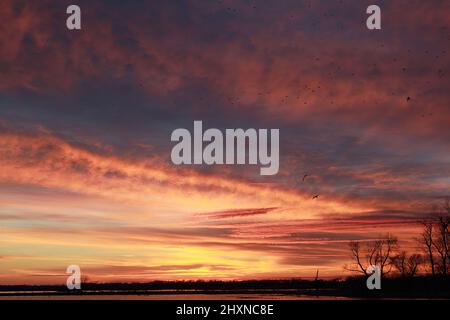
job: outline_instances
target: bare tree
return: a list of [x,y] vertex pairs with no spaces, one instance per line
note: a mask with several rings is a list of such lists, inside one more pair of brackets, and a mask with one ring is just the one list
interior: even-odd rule
[[393,257],[392,256],[391,262],[396,270],[404,277],[406,277],[407,273],[407,260],[406,251],[402,251],[402,252]]
[[396,270],[400,273],[402,277],[414,277],[423,261],[422,256],[418,254],[413,254],[409,256],[407,255],[406,251],[402,251],[402,252],[391,258],[391,262]]
[[422,222],[423,228],[421,236],[418,241],[423,250],[426,254],[431,270],[433,276],[438,272],[445,276],[450,274],[450,235],[449,231],[450,217],[450,198],[447,198],[444,202],[444,204],[436,215],[436,217]]
[[344,268],[350,271],[361,273],[368,276],[367,270],[369,266],[373,265],[379,268],[381,275],[388,274],[392,268],[392,259],[394,256],[397,249],[397,238],[389,234],[387,234],[379,240],[362,243],[353,241],[349,243],[352,261],[352,265],[346,265]]
[[407,265],[409,277],[410,276],[412,277],[415,276],[424,260],[421,254],[412,254],[408,259]]
[[350,271],[363,273],[363,274],[367,276],[367,267],[365,263],[364,266],[362,260],[361,246],[360,242],[350,241],[349,246],[351,253],[351,257],[353,261],[354,261],[352,266],[347,266],[347,264],[344,268]]
[[449,228],[450,218],[441,216],[437,219],[436,226],[436,233],[435,237],[433,241],[433,245],[437,252],[440,259],[439,264],[439,268],[441,273],[445,276],[448,274],[449,264],[449,243],[450,239],[449,234]]
[[82,275],[80,281],[81,279],[81,283],[84,284],[88,283],[90,279],[89,276],[85,275]]
[[423,230],[420,238],[417,239],[419,243],[426,255],[429,263],[432,275],[435,276],[435,257],[433,241],[433,227],[434,225],[432,221],[428,220],[425,220],[420,223],[423,225]]

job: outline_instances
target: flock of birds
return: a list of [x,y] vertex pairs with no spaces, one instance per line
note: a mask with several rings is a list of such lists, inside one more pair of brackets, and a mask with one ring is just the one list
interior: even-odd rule
[[[295,100],[299,101],[305,105],[309,104],[309,96],[319,93],[323,87],[319,83],[315,85],[309,84],[302,85],[301,91],[294,92],[290,95],[283,95],[280,99],[280,104],[288,104]],[[228,103],[232,105],[240,105],[241,102],[239,96],[228,96],[226,98]],[[339,65],[336,70],[331,70],[328,75],[329,77],[334,78],[338,76],[343,71]],[[261,91],[256,93],[261,98],[264,96],[272,96],[274,92],[268,91]],[[438,78],[442,78],[448,74],[440,67],[437,71]],[[413,97],[408,95],[404,97],[405,101],[409,104],[413,102]],[[433,116],[432,112],[418,113],[423,118],[427,116]],[[300,182],[305,183],[310,174],[305,173]],[[236,13],[238,9],[230,7],[226,7],[228,11]],[[407,67],[403,66],[401,68],[401,72],[405,73],[409,71]],[[318,199],[320,195],[319,193],[311,195],[312,199]],[[225,5],[225,1],[219,0],[216,2],[220,5]],[[319,57],[314,57],[312,61],[319,61]],[[448,51],[442,51],[442,55],[446,55]],[[358,76],[353,72],[350,76],[355,77]],[[251,5],[253,9],[257,9],[256,5]],[[397,64],[398,60],[396,57],[393,61]],[[332,100],[329,101],[332,105],[336,102]],[[429,55],[431,53],[427,50],[425,54]],[[408,54],[411,54],[411,50],[408,50]],[[450,34],[447,39],[450,41]],[[380,45],[384,48],[384,43]],[[141,82],[141,87],[145,86]],[[435,58],[437,59],[441,56],[437,56]],[[199,100],[203,101],[204,97]],[[393,96],[396,93],[392,92]],[[377,67],[374,63],[375,69]]]

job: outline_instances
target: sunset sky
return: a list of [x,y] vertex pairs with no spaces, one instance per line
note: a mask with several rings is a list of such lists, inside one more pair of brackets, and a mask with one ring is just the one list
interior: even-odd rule
[[[403,249],[418,251],[414,238],[419,232],[417,221],[430,213],[443,197],[450,195],[450,1],[397,0],[391,1],[310,0],[128,1],[114,0],[38,1],[0,0],[0,284],[66,283],[66,266],[76,263],[90,280],[102,282],[195,279],[243,279],[313,277],[319,268],[321,277],[338,277],[348,275],[342,268],[349,260],[347,244],[351,240],[373,240],[388,232],[398,236]],[[280,172],[273,176],[261,176],[257,165],[176,166],[171,163],[171,132],[178,128],[193,129],[193,120],[202,120],[204,128],[280,128]],[[382,30],[371,31],[366,28],[366,7],[376,2],[382,9]],[[66,27],[66,7],[78,3],[82,12],[82,31],[69,31]]]

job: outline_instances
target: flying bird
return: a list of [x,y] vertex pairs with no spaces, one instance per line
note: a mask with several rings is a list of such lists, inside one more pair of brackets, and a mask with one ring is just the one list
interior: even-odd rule
[[306,181],[305,180],[309,175],[308,174],[304,174],[303,179],[302,177],[302,182]]
[[311,198],[313,199],[317,199],[319,196],[319,194],[315,195]]

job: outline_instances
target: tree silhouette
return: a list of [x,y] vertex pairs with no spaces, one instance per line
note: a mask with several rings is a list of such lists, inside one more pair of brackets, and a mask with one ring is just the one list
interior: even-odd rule
[[379,238],[380,240],[365,242],[350,241],[349,245],[352,261],[352,265],[346,265],[344,268],[350,271],[362,273],[367,276],[369,275],[367,271],[368,267],[372,265],[377,267],[380,271],[381,275],[388,274],[393,268],[392,260],[397,250],[398,239],[392,235],[388,234]]
[[433,235],[434,225],[433,221],[427,220],[420,222],[423,226],[423,230],[421,235],[422,236],[417,239],[420,245],[425,253],[427,258],[430,265],[432,276],[435,276],[436,273],[435,268],[435,255],[433,241]]
[[423,230],[421,236],[418,241],[423,250],[426,254],[429,265],[433,276],[438,272],[442,275],[447,276],[450,272],[450,234],[449,230],[450,218],[450,200],[448,197],[444,202],[442,209],[435,217],[421,222],[423,227]]
[[422,264],[423,260],[422,256],[419,254],[413,254],[409,256],[407,255],[406,251],[402,251],[402,252],[398,254],[391,258],[391,262],[395,269],[400,273],[402,277],[411,277],[415,276],[418,270],[420,265]]

